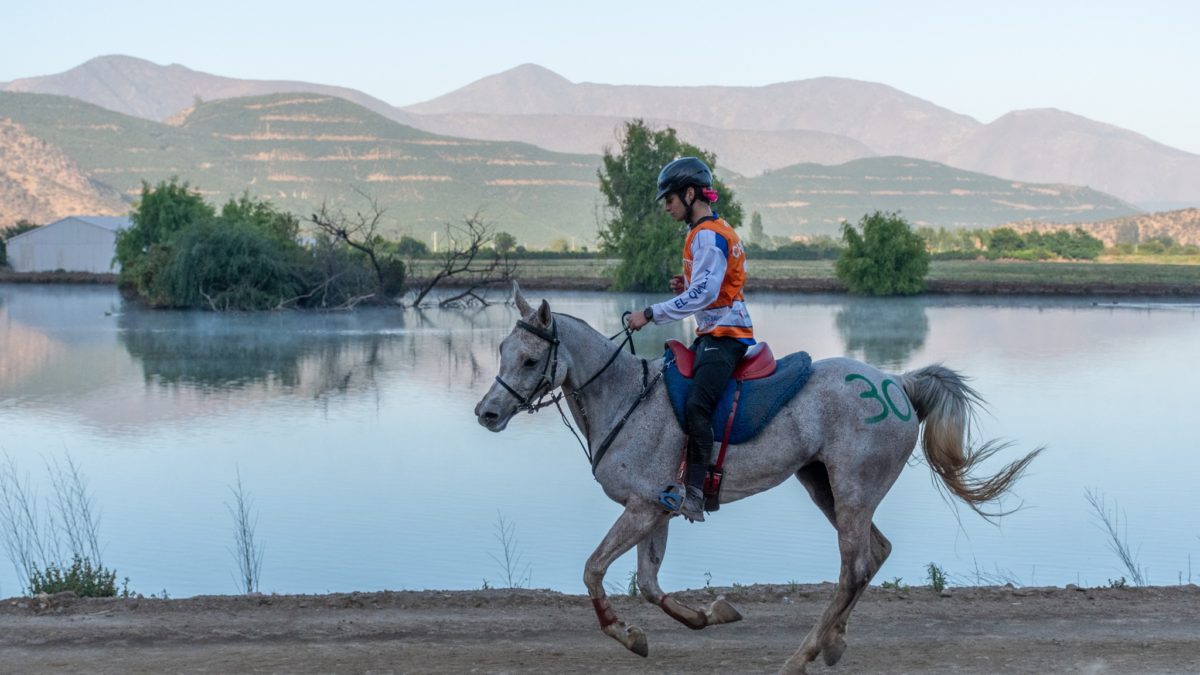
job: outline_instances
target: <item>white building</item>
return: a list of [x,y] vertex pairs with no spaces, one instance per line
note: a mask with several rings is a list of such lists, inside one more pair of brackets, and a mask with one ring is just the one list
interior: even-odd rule
[[129,217],[99,216],[70,216],[6,240],[9,265],[17,272],[40,272],[61,270],[74,272],[115,273],[119,271],[119,265],[114,261],[116,232],[131,226]]

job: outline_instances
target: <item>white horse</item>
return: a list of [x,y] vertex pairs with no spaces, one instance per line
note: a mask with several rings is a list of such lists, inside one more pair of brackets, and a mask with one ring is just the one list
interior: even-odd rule
[[[795,475],[838,532],[841,567],[836,591],[825,612],[784,666],[784,673],[800,673],[820,654],[827,665],[834,665],[844,653],[847,618],[867,585],[891,552],[891,544],[872,522],[874,512],[911,455],[924,423],[923,447],[930,467],[949,490],[976,510],[1003,494],[1015,481],[1040,448],[986,478],[971,478],[970,469],[1003,447],[992,442],[973,449],[966,438],[974,404],[983,401],[955,372],[937,364],[895,376],[846,357],[815,361],[810,380],[759,435],[729,449],[719,501],[727,503],[762,492]],[[637,583],[644,597],[693,630],[742,619],[736,609],[721,597],[703,609],[692,608],[664,593],[656,579],[665,552],[670,514],[657,502],[660,491],[675,480],[685,437],[675,418],[665,386],[658,382],[662,360],[647,362],[624,351],[578,318],[552,312],[546,300],[533,310],[514,283],[515,302],[523,318],[500,345],[499,375],[474,410],[480,424],[492,431],[501,432],[517,412],[541,407],[534,402],[560,388],[577,426],[585,432],[595,477],[608,497],[626,508],[585,564],[584,580],[603,632],[642,657],[649,653],[644,631],[618,620],[606,598],[602,579],[612,562],[636,545],[638,550]]]

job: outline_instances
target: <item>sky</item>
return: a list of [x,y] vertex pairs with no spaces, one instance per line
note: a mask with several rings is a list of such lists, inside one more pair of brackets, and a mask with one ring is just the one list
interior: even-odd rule
[[691,0],[685,3],[615,0],[582,3],[437,1],[409,2],[212,0],[184,5],[120,0],[6,1],[0,7],[0,81],[62,72],[100,55],[123,54],[229,77],[298,80],[351,87],[399,106],[423,101],[524,63],[537,63],[573,81],[611,84],[755,86],[831,75],[882,83],[986,123],[1012,110],[1053,107],[1128,129],[1187,152],[1200,153],[1200,77],[1200,4],[1189,0],[1124,2],[1030,1],[777,2]]

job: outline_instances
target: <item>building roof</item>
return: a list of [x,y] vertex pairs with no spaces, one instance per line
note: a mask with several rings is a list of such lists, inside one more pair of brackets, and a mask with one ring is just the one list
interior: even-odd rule
[[131,226],[131,219],[127,216],[72,216],[68,218],[73,218],[108,230],[115,231],[125,229]]
[[63,222],[74,220],[114,232],[126,229],[132,225],[131,219],[127,216],[69,216],[13,237],[8,240],[10,242]]

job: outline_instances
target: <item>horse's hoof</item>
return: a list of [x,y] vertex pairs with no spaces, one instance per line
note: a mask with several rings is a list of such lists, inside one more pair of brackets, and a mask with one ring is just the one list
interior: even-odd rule
[[644,631],[635,626],[626,626],[619,622],[601,628],[603,632],[619,642],[629,650],[643,657],[648,657],[648,642]]
[[628,649],[638,655],[644,658],[648,656],[648,642],[645,633],[640,628],[634,627],[629,628],[629,636],[631,640],[631,644],[627,645]]
[[709,625],[718,624],[729,623],[740,621],[743,617],[738,610],[725,600],[723,596],[719,596],[709,607],[706,613]]
[[846,642],[842,636],[839,636],[829,644],[822,646],[822,654],[824,662],[827,666],[833,666],[840,660],[844,653],[847,646]]

